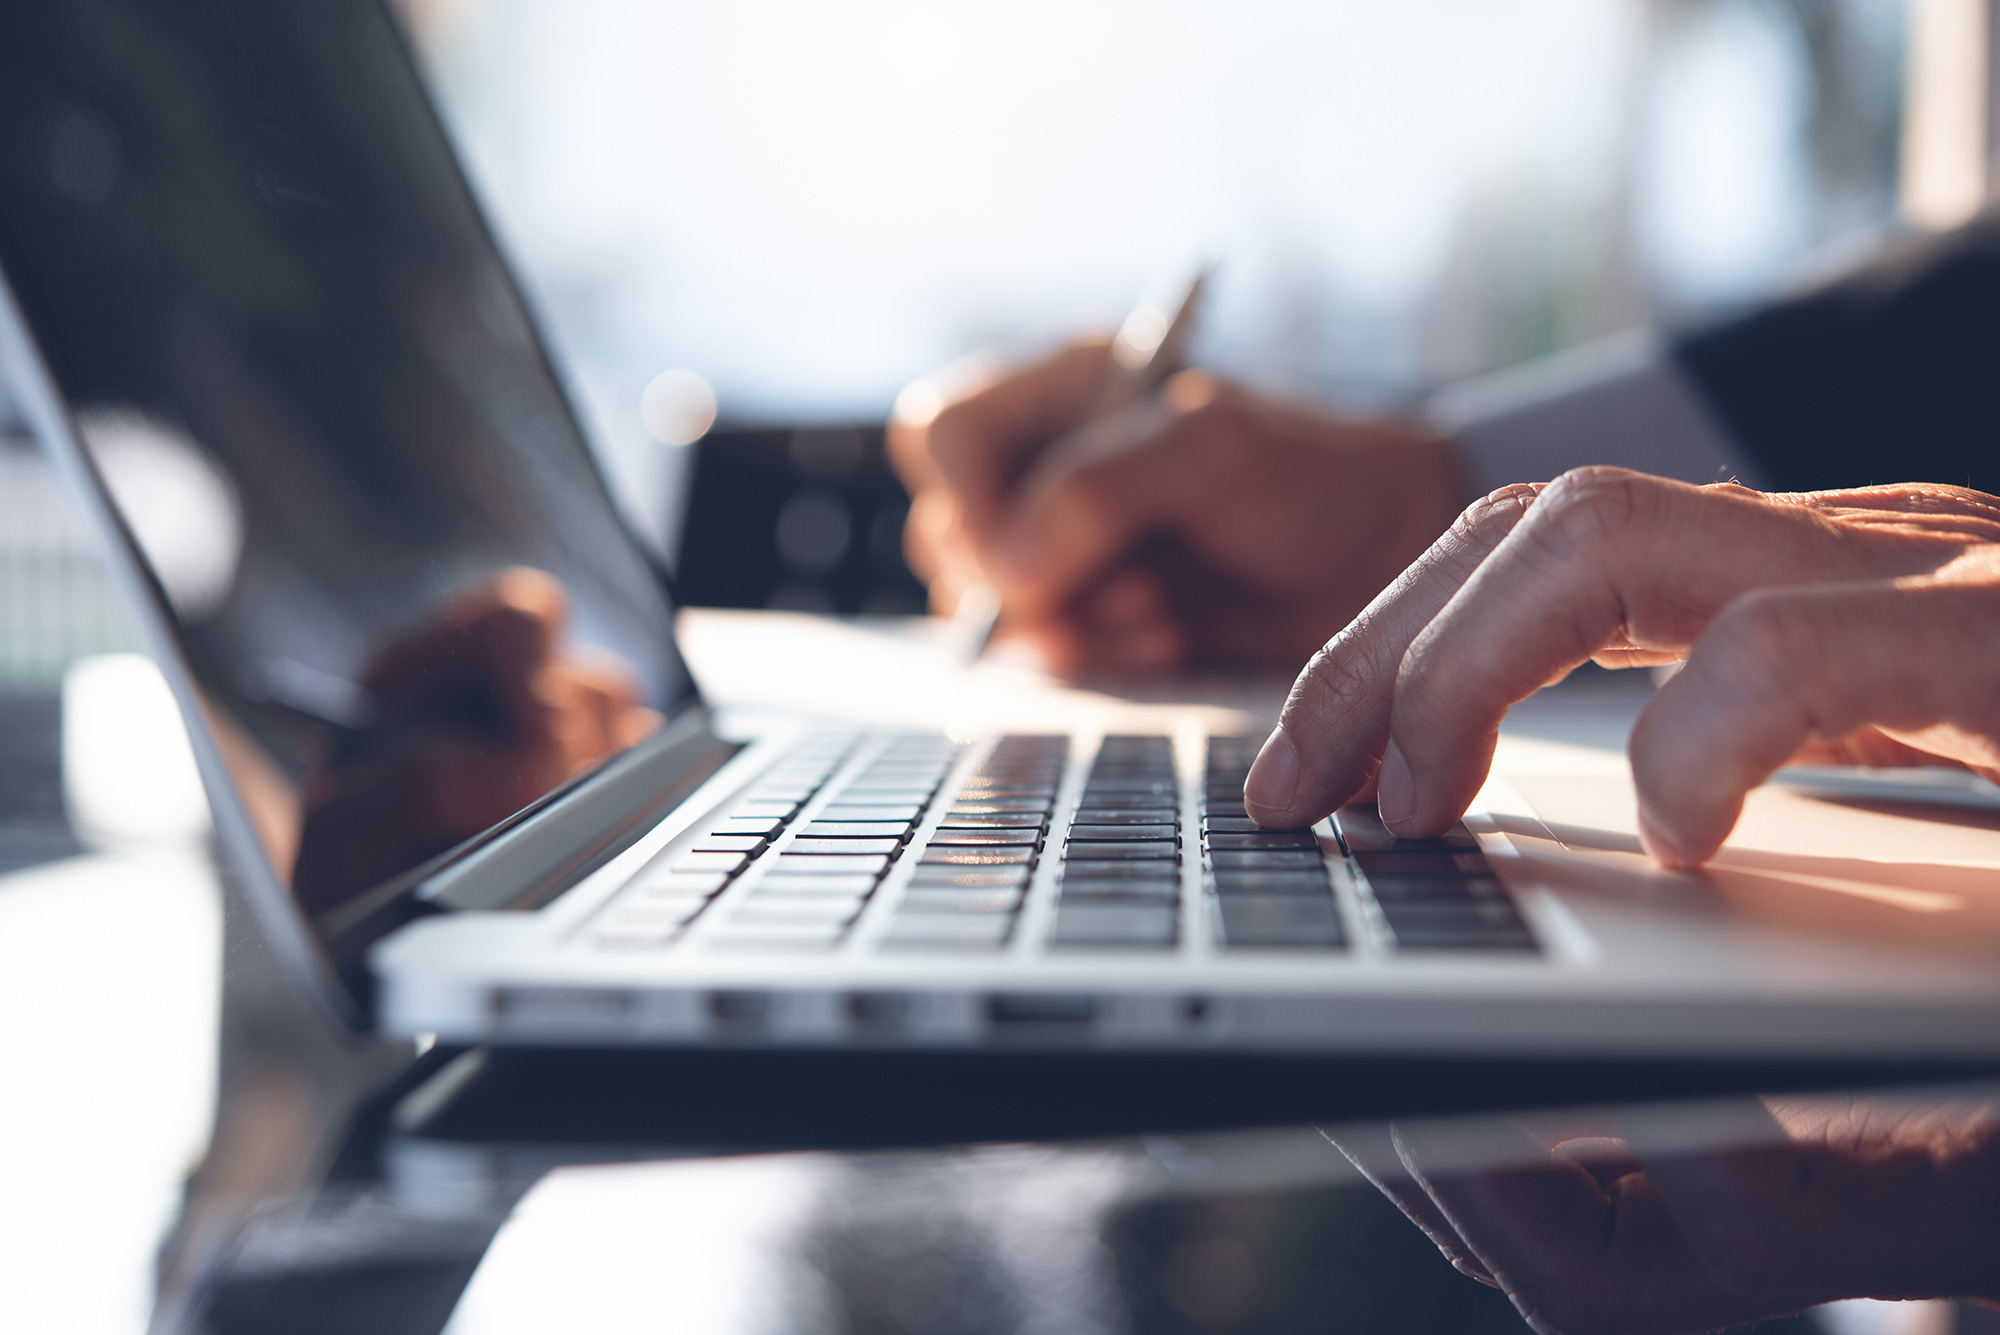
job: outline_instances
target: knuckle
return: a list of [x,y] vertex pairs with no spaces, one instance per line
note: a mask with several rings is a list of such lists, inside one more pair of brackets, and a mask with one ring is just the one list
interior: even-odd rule
[[1602,553],[1625,538],[1631,528],[1649,511],[1656,497],[1657,480],[1618,468],[1594,466],[1569,470],[1551,482],[1543,492],[1531,522],[1538,537],[1568,556],[1587,556]]
[[1474,501],[1461,512],[1451,527],[1452,536],[1461,542],[1474,540],[1496,528],[1511,527],[1536,504],[1544,488],[1543,484],[1515,483],[1501,487]]
[[1369,696],[1368,671],[1348,642],[1349,636],[1344,632],[1317,651],[1309,662],[1286,707],[1287,715],[1297,711],[1310,726],[1316,729],[1330,725],[1332,720],[1349,714]]
[[964,396],[945,401],[926,424],[907,428],[912,450],[920,449],[941,463],[966,451],[980,434],[977,407]]

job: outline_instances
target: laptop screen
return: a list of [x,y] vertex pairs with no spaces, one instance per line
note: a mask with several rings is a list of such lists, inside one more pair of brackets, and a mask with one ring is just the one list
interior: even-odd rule
[[693,696],[671,636],[669,595],[620,520],[392,25],[374,0],[77,0],[0,8],[0,263],[79,428],[78,433],[177,633],[217,741],[274,867],[312,915],[327,911],[475,836],[645,736]]

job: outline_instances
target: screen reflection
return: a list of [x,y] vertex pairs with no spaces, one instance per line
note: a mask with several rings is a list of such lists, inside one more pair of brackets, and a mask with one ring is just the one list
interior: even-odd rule
[[319,913],[474,836],[653,730],[692,690],[671,641],[667,595],[616,516],[512,282],[475,210],[391,24],[369,0],[183,4],[154,0],[97,0],[57,6],[10,6],[0,18],[0,266],[75,417],[79,435],[189,660],[205,712],[274,869]]

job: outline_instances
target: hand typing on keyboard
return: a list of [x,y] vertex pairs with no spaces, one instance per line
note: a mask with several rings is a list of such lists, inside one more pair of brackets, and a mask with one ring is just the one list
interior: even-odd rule
[[1790,759],[1967,765],[1992,779],[2000,766],[2000,499],[1961,488],[1917,485],[1773,496],[1730,485],[1698,488],[1612,468],[1576,469],[1553,483],[1508,487],[1480,501],[1307,665],[1246,781],[1246,809],[1262,823],[1296,827],[1374,787],[1383,823],[1404,837],[1436,836],[1463,815],[1485,779],[1505,709],[1589,659],[1614,667],[1686,661],[1644,711],[1630,743],[1644,846],[1664,866],[1693,866],[1713,855],[1735,823],[1747,792]]

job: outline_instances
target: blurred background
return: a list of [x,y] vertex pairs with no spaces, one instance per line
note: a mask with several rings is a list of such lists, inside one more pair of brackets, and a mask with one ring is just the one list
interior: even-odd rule
[[608,458],[648,530],[671,552],[686,460],[669,445],[709,412],[731,425],[879,423],[901,385],[965,354],[1024,355],[1083,330],[1114,326],[1153,273],[1197,253],[1219,264],[1195,358],[1261,388],[1364,405],[1401,406],[1433,386],[1656,321],[1684,321],[1756,297],[1895,221],[1910,11],[1903,0],[1120,0],[1018,0],[1004,5],[923,0],[819,0],[727,6],[696,0],[402,0],[455,137],[574,372]]
[[[699,603],[873,612],[919,611],[922,594],[900,563],[901,493],[880,463],[878,428],[898,390],[916,375],[967,355],[1013,358],[1117,321],[1154,273],[1199,254],[1219,265],[1195,357],[1261,388],[1364,407],[1406,407],[1441,385],[1640,326],[1697,322],[1864,251],[1889,228],[1960,222],[1985,198],[1989,129],[1986,0],[1112,0],[1019,0],[1003,5],[925,0],[572,0],[396,0],[464,159],[558,346],[625,509]],[[118,646],[115,618],[68,573],[75,537],[23,498],[0,527],[0,680],[46,680],[75,649]],[[16,439],[5,446],[9,496],[34,464]]]

